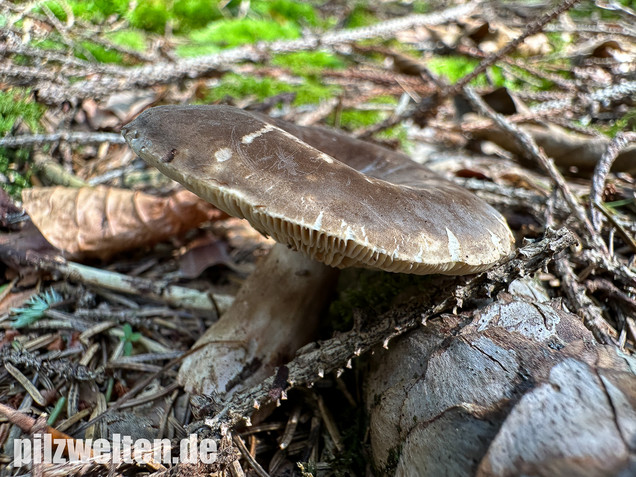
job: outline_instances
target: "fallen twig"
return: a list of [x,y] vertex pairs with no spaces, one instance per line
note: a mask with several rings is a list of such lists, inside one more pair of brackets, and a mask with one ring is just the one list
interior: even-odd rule
[[7,136],[0,139],[0,147],[18,147],[39,145],[64,141],[65,142],[77,144],[93,144],[107,142],[114,144],[121,144],[126,143],[121,134],[116,133],[82,132],[75,132],[66,131],[50,134],[39,134],[29,135]]
[[636,141],[636,133],[625,133],[619,132],[609,144],[606,151],[596,165],[592,179],[589,202],[590,214],[590,218],[595,231],[600,232],[601,228],[601,212],[597,208],[602,202],[602,195],[604,188],[606,179],[613,163],[622,149],[631,143]]
[[630,270],[611,256],[607,247],[590,222],[584,209],[575,198],[563,176],[557,169],[552,159],[546,156],[529,135],[514,125],[509,123],[504,116],[493,111],[471,87],[465,87],[464,90],[466,95],[471,102],[481,113],[494,121],[500,129],[514,138],[523,150],[539,164],[551,177],[573,214],[583,227],[586,234],[581,235],[584,245],[589,249],[595,251],[604,269],[618,276],[624,281],[631,283],[636,283],[636,275]]
[[[345,363],[376,346],[385,343],[446,310],[451,309],[464,301],[478,296],[495,294],[513,280],[531,274],[540,269],[557,254],[576,242],[574,235],[565,228],[557,231],[547,230],[545,236],[541,241],[527,245],[518,250],[514,258],[484,273],[474,276],[457,278],[457,284],[439,297],[436,304],[424,309],[422,304],[410,302],[404,306],[385,314],[367,329],[354,329],[330,339],[307,346],[299,350],[295,358],[288,364],[289,372],[288,382],[295,386],[313,383],[322,375],[345,367]],[[255,406],[263,405],[271,399],[270,392],[276,377],[271,377],[258,385],[232,395],[221,411],[205,420],[205,424],[213,429],[217,429],[221,424],[236,425],[252,413]],[[201,426],[200,421],[190,425],[191,430]]]

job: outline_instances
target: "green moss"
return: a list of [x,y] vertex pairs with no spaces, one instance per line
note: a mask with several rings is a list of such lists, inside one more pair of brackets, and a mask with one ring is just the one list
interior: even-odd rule
[[[10,133],[17,121],[23,121],[33,133],[41,130],[39,121],[44,111],[43,107],[33,101],[28,91],[14,89],[7,91],[0,91],[0,137]],[[29,168],[24,170],[20,165],[25,163],[29,158],[30,152],[24,149],[15,150],[6,148],[0,148],[0,173],[7,178],[8,183],[3,183],[2,187],[13,197],[18,198],[22,189],[28,186],[31,173]]]
[[44,49],[54,50],[61,51],[66,51],[67,46],[61,42],[50,38],[47,38],[42,40],[37,40],[33,42],[33,46]]
[[399,446],[394,447],[389,450],[385,468],[383,469],[383,473],[387,475],[394,475],[400,460],[402,449],[401,445],[397,445]]
[[[567,40],[568,36],[566,34],[559,32],[549,32],[545,33],[552,48],[554,53],[560,53],[572,42]],[[570,33],[570,39],[572,36]]]
[[[125,14],[128,9],[129,0],[68,0],[66,3],[70,8],[76,18],[80,18],[95,23],[101,23],[109,17],[113,15],[121,16]],[[61,21],[66,21],[68,16],[60,1],[52,0],[44,3]]]
[[101,45],[96,44],[89,41],[82,41],[80,44],[85,51],[79,50],[76,56],[82,59],[88,60],[89,59],[85,53],[87,50],[95,59],[95,60],[101,63],[112,63],[121,64],[123,61],[123,55],[116,51],[106,48]]
[[[459,56],[446,56],[442,57],[435,57],[431,58],[427,61],[427,65],[432,72],[438,75],[445,76],[450,83],[455,83],[461,78],[470,73],[478,66],[479,62],[478,60]],[[482,86],[486,84],[486,80],[484,75],[481,75],[470,83],[477,86]]]
[[300,37],[300,31],[296,26],[289,23],[281,24],[271,20],[265,20],[246,18],[241,19],[233,19],[214,22],[210,24],[205,28],[194,31],[189,35],[190,40],[196,44],[212,44],[224,47],[232,47],[252,43],[259,41],[270,41],[278,39],[291,39]]
[[113,43],[139,51],[143,51],[147,48],[146,36],[141,32],[134,30],[121,30],[109,34],[108,37]]
[[210,90],[208,94],[204,97],[203,102],[209,103],[219,101],[226,97],[237,98],[242,98],[254,95],[257,99],[262,100],[275,95],[288,92],[296,92],[296,97],[294,103],[296,105],[309,104],[317,103],[332,96],[337,92],[337,88],[324,86],[317,82],[311,79],[304,80],[302,84],[294,85],[267,77],[263,78],[245,77],[231,73],[225,75],[222,80],[220,85]]
[[233,73],[229,73],[224,76],[220,85],[211,89],[204,99],[204,102],[215,102],[221,100],[226,97],[237,98],[242,98],[250,96],[255,96],[260,100],[285,92],[291,92],[293,89],[292,85],[278,81],[272,78],[266,77],[261,79],[253,77],[244,77]]
[[352,109],[347,109],[342,111],[339,117],[340,125],[342,127],[349,130],[353,130],[370,126],[380,121],[383,115],[382,112],[376,111],[363,111]]
[[180,57],[191,57],[215,53],[224,48],[233,47],[245,44],[254,43],[258,41],[270,41],[278,39],[290,39],[300,37],[300,31],[296,26],[289,23],[281,24],[271,20],[259,20],[244,18],[218,21],[210,24],[205,28],[193,31],[189,35],[190,44],[180,46],[175,50]]
[[[460,56],[444,56],[442,57],[434,57],[427,60],[427,65],[433,73],[446,77],[450,83],[455,83],[460,79],[469,74],[480,64],[479,60]],[[485,74],[481,74],[469,83],[473,86],[485,86],[506,87],[512,89],[519,89],[519,84],[514,81],[506,79],[501,68],[497,66],[493,66],[488,69],[488,78]]]
[[603,132],[609,136],[614,137],[618,132],[629,131],[636,131],[636,109],[631,109],[629,111],[607,128]]
[[[72,12],[75,18],[80,18],[95,23],[102,23],[109,17],[113,15],[121,16],[125,14],[129,7],[129,0],[67,0],[66,3]],[[51,0],[44,3],[55,15],[59,19],[64,22],[68,19],[67,12],[59,0]]]
[[348,18],[345,24],[347,28],[357,28],[372,25],[377,22],[377,18],[373,13],[369,11],[367,7],[366,2],[358,2],[353,9]]
[[65,10],[58,2],[54,0],[50,0],[42,3],[42,6],[35,10],[39,13],[44,13],[46,7],[59,19],[64,23],[67,19],[67,14]]
[[76,0],[71,2],[70,2],[74,15],[99,24],[112,15],[123,16],[129,8],[129,0]]
[[220,47],[213,44],[184,44],[186,45],[181,45],[176,48],[175,51],[177,55],[183,58],[197,57],[199,56],[210,55],[218,52],[222,49]]
[[322,101],[330,98],[338,94],[339,88],[335,86],[325,86],[320,81],[312,79],[307,79],[302,85],[295,90],[296,94],[296,97],[293,104],[298,106],[305,104],[316,104]]
[[407,127],[402,124],[398,124],[398,125],[388,128],[381,132],[376,135],[377,138],[381,140],[396,140],[399,142],[401,150],[407,153],[412,149],[413,144],[409,141],[408,136],[408,131]]
[[[503,83],[502,85],[511,90],[518,90],[530,84],[532,89],[542,91],[550,90],[553,86],[553,82],[541,77],[532,74],[525,69],[510,65],[509,67],[518,79],[503,79]],[[502,71],[497,66],[496,71]],[[497,86],[501,83],[498,79]]]
[[404,293],[413,294],[430,288],[431,277],[356,269],[351,269],[342,272],[339,282],[338,298],[331,303],[329,313],[334,327],[340,331],[350,329],[352,322],[354,309],[372,310],[374,314],[380,314],[389,310],[396,299]]
[[174,2],[173,13],[178,23],[178,29],[185,32],[205,27],[209,23],[223,17],[218,7],[218,2],[213,0],[177,0]]
[[137,6],[128,15],[128,19],[133,27],[152,32],[163,34],[167,23],[171,16],[171,13],[168,9],[165,0],[147,0],[137,3]]
[[427,1],[414,1],[413,4],[413,12],[416,13],[420,14],[429,13],[431,10],[431,6],[430,1],[426,0]]
[[[378,110],[361,110],[351,108],[353,109],[346,109],[341,112],[339,118],[339,126],[345,129],[352,130],[367,127],[373,125],[386,118],[387,114],[386,112]],[[369,103],[386,104],[396,104],[396,99],[390,96],[379,96],[368,101]],[[333,117],[328,122],[333,126],[335,122]]]
[[307,2],[303,2],[287,0],[262,0],[253,2],[251,8],[255,11],[266,17],[270,17],[276,20],[285,20],[293,22],[299,25],[303,25],[318,26],[320,22],[317,14],[314,8]]
[[3,136],[10,132],[18,118],[25,122],[33,132],[40,130],[39,121],[44,111],[43,107],[33,101],[28,91],[14,89],[6,91],[0,91],[0,136]]
[[30,154],[28,150],[24,149],[12,150],[5,148],[0,148],[0,172],[7,180],[7,182],[3,181],[0,185],[7,193],[15,199],[20,200],[21,190],[30,186],[30,179],[32,172],[30,168],[23,168],[22,165],[28,162]]
[[345,67],[345,63],[335,55],[324,51],[301,51],[287,54],[280,54],[273,57],[271,61],[272,64],[290,69],[293,73],[305,76],[320,73],[320,70],[328,68],[333,69],[340,69]]

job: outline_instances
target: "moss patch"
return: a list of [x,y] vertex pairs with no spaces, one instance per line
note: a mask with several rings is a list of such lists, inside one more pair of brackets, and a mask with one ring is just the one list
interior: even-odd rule
[[314,104],[330,97],[337,93],[337,88],[322,85],[316,81],[309,79],[303,80],[301,84],[294,85],[287,82],[280,81],[267,77],[263,78],[245,77],[231,73],[224,75],[220,85],[211,89],[201,102],[208,103],[217,102],[227,97],[236,98],[244,98],[250,96],[254,96],[260,100],[283,93],[292,92],[297,93],[294,102],[295,105],[309,104]]

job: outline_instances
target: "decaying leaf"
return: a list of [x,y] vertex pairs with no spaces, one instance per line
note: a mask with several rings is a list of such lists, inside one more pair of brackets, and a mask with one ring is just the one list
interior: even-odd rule
[[[473,22],[467,21],[465,27],[468,38],[485,53],[493,53],[501,49],[511,41],[521,35],[522,31],[519,29],[511,28],[499,22],[477,21]],[[523,56],[532,56],[548,54],[552,52],[552,48],[546,35],[542,33],[538,33],[528,37],[518,46],[517,51]]]
[[25,189],[22,196],[25,208],[34,223],[51,244],[73,257],[98,257],[103,259],[123,251],[151,245],[180,235],[186,231],[206,221],[223,216],[220,211],[188,191],[183,190],[162,198],[135,191],[99,186],[94,188],[49,187]]
[[[578,172],[592,172],[596,164],[605,152],[610,142],[609,138],[600,136],[592,137],[569,131],[554,124],[541,125],[537,124],[523,124],[519,128],[529,134],[548,156],[554,159],[556,165],[565,169],[576,168]],[[492,128],[476,130],[471,133],[475,138],[488,140],[517,155],[523,156],[523,151],[514,140],[494,126]],[[618,155],[611,170],[636,174],[636,146],[631,146],[622,150]]]
[[228,252],[228,243],[212,234],[208,234],[202,237],[198,237],[187,245],[179,260],[179,275],[185,278],[197,278],[207,268],[220,264],[224,265],[238,273],[243,274],[249,274],[252,270],[252,266],[243,266],[237,265]]

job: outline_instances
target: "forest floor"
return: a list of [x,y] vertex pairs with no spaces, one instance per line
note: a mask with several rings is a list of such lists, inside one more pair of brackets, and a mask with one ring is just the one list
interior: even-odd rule
[[[220,439],[219,460],[213,465],[180,470],[192,476],[221,469],[236,475],[267,472],[271,475],[365,475],[370,469],[368,425],[361,393],[367,352],[441,314],[494,295],[516,279],[529,275],[580,319],[597,340],[632,355],[636,342],[636,4],[628,2],[528,2],[272,1],[210,2],[190,0],[140,2],[59,0],[28,2],[1,0],[0,5],[0,313],[0,464],[11,470],[14,439],[37,428],[74,437],[120,434],[177,439],[195,432]],[[143,163],[124,142],[120,129],[147,108],[160,104],[227,104],[267,114],[304,126],[324,125],[405,153],[487,201],[505,216],[521,251],[486,275],[450,278],[433,301],[413,303],[414,295],[432,281],[382,272],[352,271],[343,274],[316,340],[324,351],[294,358],[285,369],[290,375],[280,383],[274,378],[233,395],[227,401],[193,404],[175,379],[181,361],[197,339],[218,318],[273,243],[242,222],[198,201],[196,214],[181,214],[183,188]],[[76,464],[73,472],[167,475],[161,463],[112,468],[93,462]],[[392,327],[359,328],[359,316],[391,317]],[[245,425],[256,401],[263,407],[272,400],[279,407]],[[69,465],[44,467],[45,475],[68,475]]]

